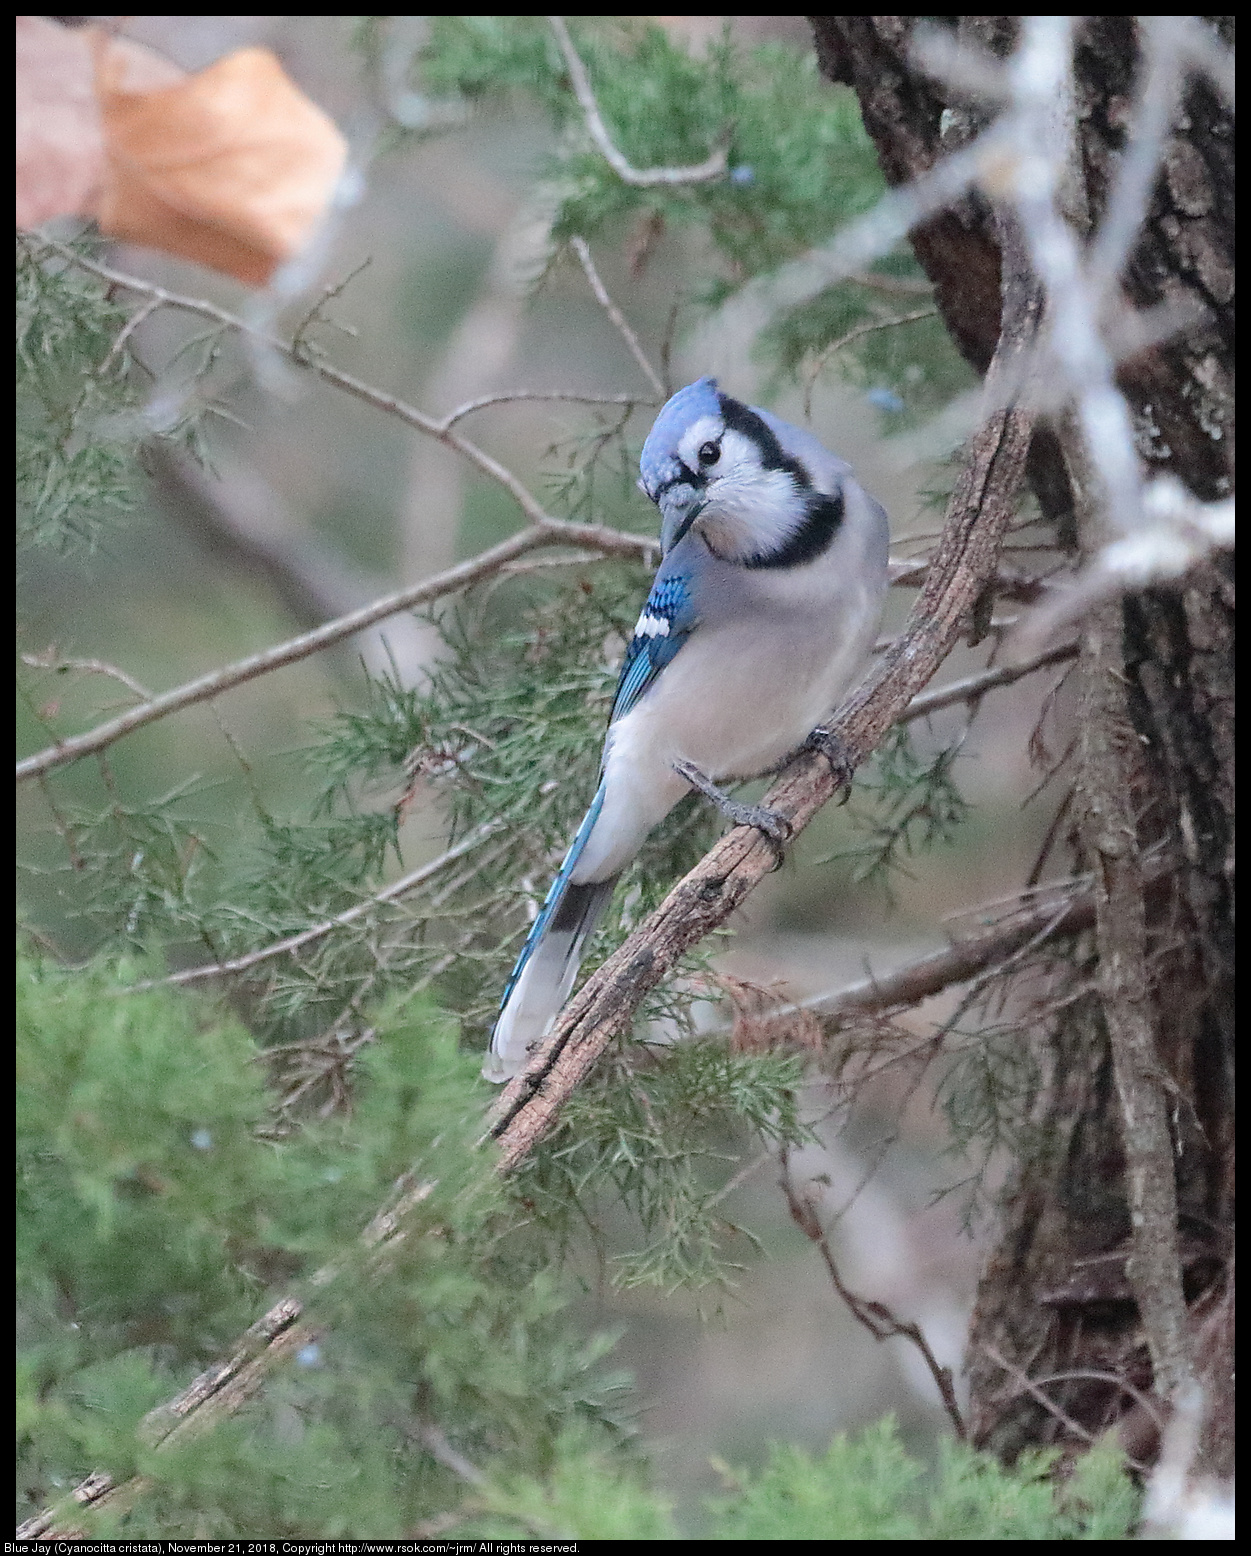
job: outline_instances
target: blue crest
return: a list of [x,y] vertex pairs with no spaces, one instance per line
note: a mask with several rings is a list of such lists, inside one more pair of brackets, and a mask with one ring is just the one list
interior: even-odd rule
[[649,493],[654,492],[667,475],[675,473],[673,467],[677,446],[685,430],[703,415],[720,415],[721,409],[716,380],[711,377],[704,377],[676,392],[661,409],[643,447],[640,462],[642,480]]

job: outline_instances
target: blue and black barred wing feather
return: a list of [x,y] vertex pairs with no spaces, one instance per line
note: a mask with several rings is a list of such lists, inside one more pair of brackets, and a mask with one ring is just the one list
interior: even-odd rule
[[533,951],[547,932],[553,917],[566,893],[570,876],[581,855],[602,807],[605,789],[602,782],[567,852],[561,867],[553,881],[543,905],[531,928],[501,997],[501,1011],[506,1007]]
[[[528,936],[506,986],[483,1072],[489,1080],[502,1081],[521,1071],[534,1044],[540,1041],[571,990],[587,940],[611,898],[617,877],[576,885],[570,880],[604,805],[605,783],[603,779]],[[685,575],[657,576],[626,653],[611,717],[615,722],[635,707],[699,622]]]
[[691,596],[688,575],[675,573],[664,577],[663,571],[656,579],[636,626],[623,663],[610,721],[615,722],[630,712],[678,652],[699,622]]
[[574,839],[519,956],[504,993],[482,1074],[488,1079],[499,1083],[520,1072],[533,1045],[540,1041],[573,987],[585,944],[613,893],[616,877],[598,883],[574,884],[569,880],[602,808],[605,787],[602,783]]

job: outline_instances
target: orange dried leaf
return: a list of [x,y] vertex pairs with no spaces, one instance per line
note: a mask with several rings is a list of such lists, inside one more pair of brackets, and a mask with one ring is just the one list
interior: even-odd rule
[[259,48],[241,49],[172,87],[140,93],[130,89],[119,76],[111,47],[102,47],[97,56],[97,86],[105,138],[105,178],[97,215],[106,234],[160,248],[259,285],[304,245],[327,208],[346,159],[346,143],[334,123],[289,80],[273,53]]
[[[38,15],[16,17],[16,222],[19,227],[33,228],[56,216],[93,216],[104,176],[104,152],[92,53],[94,29],[69,29]],[[182,80],[184,72],[147,47],[119,39],[110,46],[118,69],[130,90],[148,90]]]

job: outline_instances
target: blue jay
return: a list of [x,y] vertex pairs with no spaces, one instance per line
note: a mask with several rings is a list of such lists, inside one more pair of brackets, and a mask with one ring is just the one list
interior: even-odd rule
[[720,392],[714,379],[705,377],[677,392],[662,408],[642,448],[640,488],[660,508],[662,559],[621,668],[596,792],[507,982],[483,1074],[498,1082],[521,1072],[531,1047],[544,1037],[573,986],[585,945],[624,870],[651,831],[692,787],[706,795],[734,822],[760,826],[778,847],[789,829],[773,812],[736,802],[717,787],[716,780],[743,780],[776,770],[803,745],[822,747],[820,723],[856,681],[878,629],[887,580],[888,526],[885,511],[857,484],[847,463],[828,452],[813,435]]

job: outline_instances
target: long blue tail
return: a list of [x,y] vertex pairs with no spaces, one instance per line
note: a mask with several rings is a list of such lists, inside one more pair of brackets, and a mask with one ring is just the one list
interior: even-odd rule
[[606,786],[601,783],[532,927],[505,988],[482,1075],[502,1083],[523,1069],[531,1047],[543,1037],[567,998],[580,966],[583,949],[610,899],[618,876],[596,883],[572,884],[570,879],[602,808]]

